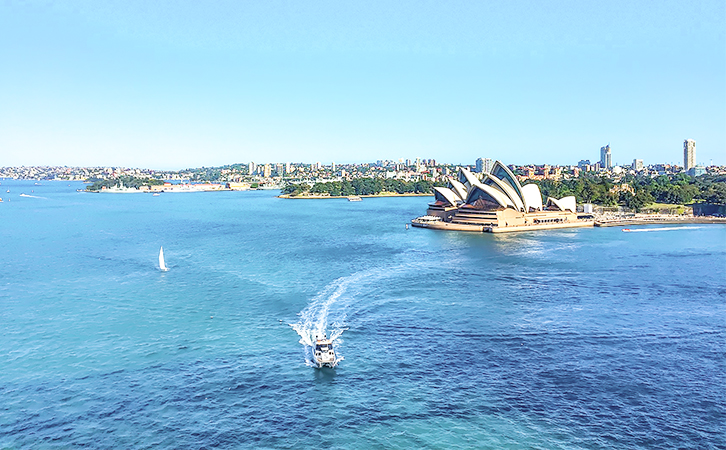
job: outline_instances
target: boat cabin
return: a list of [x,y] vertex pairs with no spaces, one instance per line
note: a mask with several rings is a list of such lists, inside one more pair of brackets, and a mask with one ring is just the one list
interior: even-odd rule
[[316,340],[314,355],[315,360],[319,367],[325,366],[332,367],[336,365],[337,361],[335,353],[332,345],[332,341],[328,340],[324,334],[321,339],[319,336]]

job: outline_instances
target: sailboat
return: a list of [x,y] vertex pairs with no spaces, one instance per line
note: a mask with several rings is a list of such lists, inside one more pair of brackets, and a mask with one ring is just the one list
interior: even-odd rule
[[159,257],[159,266],[162,271],[168,271],[168,268],[166,267],[164,259],[163,246],[160,248]]

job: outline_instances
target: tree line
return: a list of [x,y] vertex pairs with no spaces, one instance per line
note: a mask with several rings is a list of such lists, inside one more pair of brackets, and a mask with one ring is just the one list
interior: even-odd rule
[[435,183],[431,181],[424,180],[418,181],[405,181],[392,179],[374,178],[360,178],[349,181],[343,181],[321,182],[316,183],[311,186],[305,183],[289,183],[282,189],[282,193],[294,196],[305,194],[339,196],[366,195],[376,195],[386,192],[401,194],[411,193],[414,194],[431,194],[434,186],[444,186],[444,183]]
[[93,178],[95,179],[88,179],[93,183],[85,188],[88,191],[100,191],[103,187],[110,188],[122,185],[125,187],[138,189],[143,186],[163,185],[163,181],[151,178],[142,178],[125,175],[116,178],[102,179]]
[[628,175],[617,185],[627,184],[630,189],[612,189],[617,186],[611,179],[594,175],[589,174],[572,179],[559,181],[549,180],[529,180],[538,185],[543,195],[557,198],[574,195],[580,203],[592,203],[608,206],[615,206],[622,205],[637,211],[655,202],[659,203],[681,205],[697,201],[718,204],[726,204],[726,175],[704,175],[697,177],[692,177],[685,174],[663,175],[652,178],[639,176]]

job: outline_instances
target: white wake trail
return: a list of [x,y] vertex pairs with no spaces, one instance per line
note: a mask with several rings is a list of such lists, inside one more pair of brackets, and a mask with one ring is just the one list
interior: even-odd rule
[[694,226],[676,226],[672,227],[668,227],[648,228],[630,229],[629,232],[643,232],[664,231],[680,230],[687,229],[699,229],[704,227]]
[[18,196],[22,197],[31,198],[44,199],[48,199],[45,197],[38,196],[32,195],[30,195],[22,193]]
[[[317,295],[305,309],[299,313],[300,319],[297,323],[289,325],[296,331],[300,337],[300,343],[309,347],[313,346],[316,337],[323,334],[327,334],[328,320],[331,306],[340,301],[348,289],[349,286],[359,281],[363,277],[359,274],[355,274],[349,277],[339,278],[326,287],[321,293]],[[344,317],[336,317],[336,321],[332,325],[330,340],[334,341],[339,338],[346,329],[343,324]]]
[[425,260],[414,260],[400,265],[383,267],[356,273],[346,277],[339,278],[329,284],[317,295],[312,299],[309,305],[298,314],[299,318],[298,322],[289,325],[300,337],[299,342],[304,346],[306,366],[317,367],[313,360],[313,348],[317,337],[326,334],[333,344],[336,355],[342,360],[339,347],[342,342],[341,336],[348,328],[345,322],[347,309],[356,299],[370,295],[371,290],[378,280],[398,276],[413,270],[417,270],[421,265],[425,265]]

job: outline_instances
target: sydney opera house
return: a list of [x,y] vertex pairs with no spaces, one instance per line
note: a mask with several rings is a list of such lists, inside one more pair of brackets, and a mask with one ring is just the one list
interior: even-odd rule
[[594,220],[578,219],[576,208],[576,198],[571,196],[558,199],[548,197],[544,203],[538,186],[534,184],[520,185],[515,175],[501,161],[496,161],[489,173],[475,174],[466,169],[460,168],[457,179],[450,178],[448,187],[434,187],[435,201],[428,206],[427,215],[412,220],[412,225],[417,227],[464,231],[497,232],[526,231],[544,229],[593,226]]

